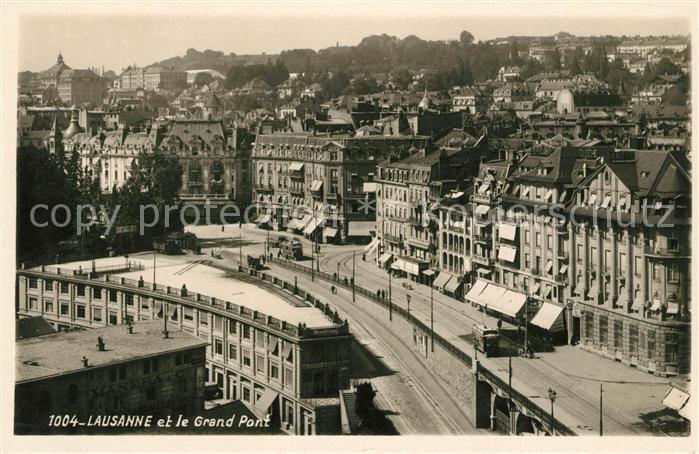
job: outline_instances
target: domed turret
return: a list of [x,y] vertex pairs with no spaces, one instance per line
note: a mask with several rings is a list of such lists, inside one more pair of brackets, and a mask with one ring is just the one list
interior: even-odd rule
[[81,127],[79,125],[77,114],[77,108],[73,105],[72,110],[70,124],[63,134],[64,139],[67,140],[79,133],[83,132]]

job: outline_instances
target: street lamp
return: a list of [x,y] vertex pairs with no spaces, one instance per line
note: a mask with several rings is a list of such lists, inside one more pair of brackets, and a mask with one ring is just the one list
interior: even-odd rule
[[557,392],[554,389],[550,388],[548,390],[548,396],[551,402],[551,421],[550,425],[551,429],[551,436],[555,435],[555,430],[554,423],[555,425],[554,410],[554,400],[555,402],[557,396]]
[[410,307],[411,295],[409,294],[406,295],[407,303],[407,309],[408,317],[410,314]]

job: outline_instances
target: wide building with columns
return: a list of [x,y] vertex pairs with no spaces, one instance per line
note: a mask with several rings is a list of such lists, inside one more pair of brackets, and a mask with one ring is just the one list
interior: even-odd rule
[[[332,434],[340,431],[339,390],[349,387],[350,347],[352,339],[347,321],[342,321],[331,307],[290,283],[258,274],[259,282],[254,286],[272,290],[253,289],[249,283],[247,290],[267,293],[265,297],[256,297],[249,308],[211,296],[189,291],[186,286],[175,288],[102,272],[98,266],[94,272],[74,267],[43,267],[17,270],[18,289],[17,314],[19,318],[40,315],[60,331],[100,327],[144,320],[161,320],[169,326],[192,334],[208,342],[206,350],[206,379],[217,383],[225,399],[240,400],[259,418],[270,417],[272,426],[291,434]],[[214,276],[205,286],[213,288],[230,288],[232,280]],[[280,289],[290,289],[295,296],[281,296],[285,298],[302,298],[293,304],[279,299]],[[131,265],[122,271],[133,270]]]

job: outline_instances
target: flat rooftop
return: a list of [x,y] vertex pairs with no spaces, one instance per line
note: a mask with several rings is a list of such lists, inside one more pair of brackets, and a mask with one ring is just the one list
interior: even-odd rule
[[[133,333],[129,334],[126,325],[117,325],[86,330],[57,333],[16,341],[16,383],[47,378],[86,370],[82,362],[83,355],[88,359],[88,368],[94,368],[138,359],[175,351],[208,345],[208,343],[173,326],[168,326],[169,336],[166,340],[162,334],[163,320],[154,320],[133,323]],[[105,345],[105,351],[97,351],[97,336],[101,336]]]
[[[207,257],[186,255],[172,256],[158,254],[156,258],[156,284],[179,288],[186,284],[188,291],[230,302],[267,315],[294,325],[305,323],[308,328],[327,328],[337,326],[317,308],[309,306],[294,306],[280,296],[250,283],[242,282],[230,276],[224,271],[196,262]],[[153,253],[139,253],[128,256],[130,261],[137,261],[144,265],[145,269],[141,270],[110,273],[112,275],[138,280],[141,276],[147,282],[153,282]],[[94,260],[96,268],[125,264],[124,257],[113,257]],[[81,265],[84,272],[91,269],[92,261],[59,264],[59,268],[78,269]]]

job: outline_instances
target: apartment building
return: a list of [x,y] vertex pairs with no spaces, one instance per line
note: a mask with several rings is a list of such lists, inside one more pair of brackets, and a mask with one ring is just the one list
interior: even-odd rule
[[407,155],[411,147],[426,147],[430,138],[423,136],[386,136],[314,135],[307,133],[273,133],[258,134],[252,153],[252,197],[258,208],[258,224],[263,227],[298,232],[322,242],[334,242],[345,243],[350,240],[370,238],[375,230],[375,193],[365,191],[365,184],[374,181],[378,163],[392,155]]
[[[473,208],[471,236],[471,278],[475,284],[466,293],[465,299],[521,323],[528,318],[531,323],[583,348],[657,374],[668,376],[689,371],[689,320],[690,238],[689,213],[691,186],[686,159],[677,153],[651,150],[615,150],[610,147],[576,147],[564,146],[548,154],[531,154],[482,164],[471,197]],[[498,302],[505,290],[513,295],[511,307]],[[447,231],[447,248],[441,246],[440,253],[450,252]],[[497,286],[497,291],[488,292],[486,286]],[[527,311],[521,311],[522,301],[527,301]]]
[[[22,317],[41,315],[60,331],[119,325],[146,320],[157,320],[159,325],[189,333],[206,342],[206,367],[204,377],[208,381],[217,383],[225,399],[240,400],[259,418],[270,417],[271,425],[291,434],[325,434],[340,433],[339,390],[349,387],[350,345],[352,341],[348,323],[340,319],[331,308],[299,289],[293,290],[313,306],[293,306],[272,293],[249,303],[247,307],[224,300],[230,292],[215,289],[230,289],[231,281],[222,277],[206,281],[214,296],[192,292],[185,287],[174,288],[133,279],[93,273],[86,270],[42,266],[38,268],[18,270],[17,316]],[[294,283],[285,283],[286,288],[294,288]]]

